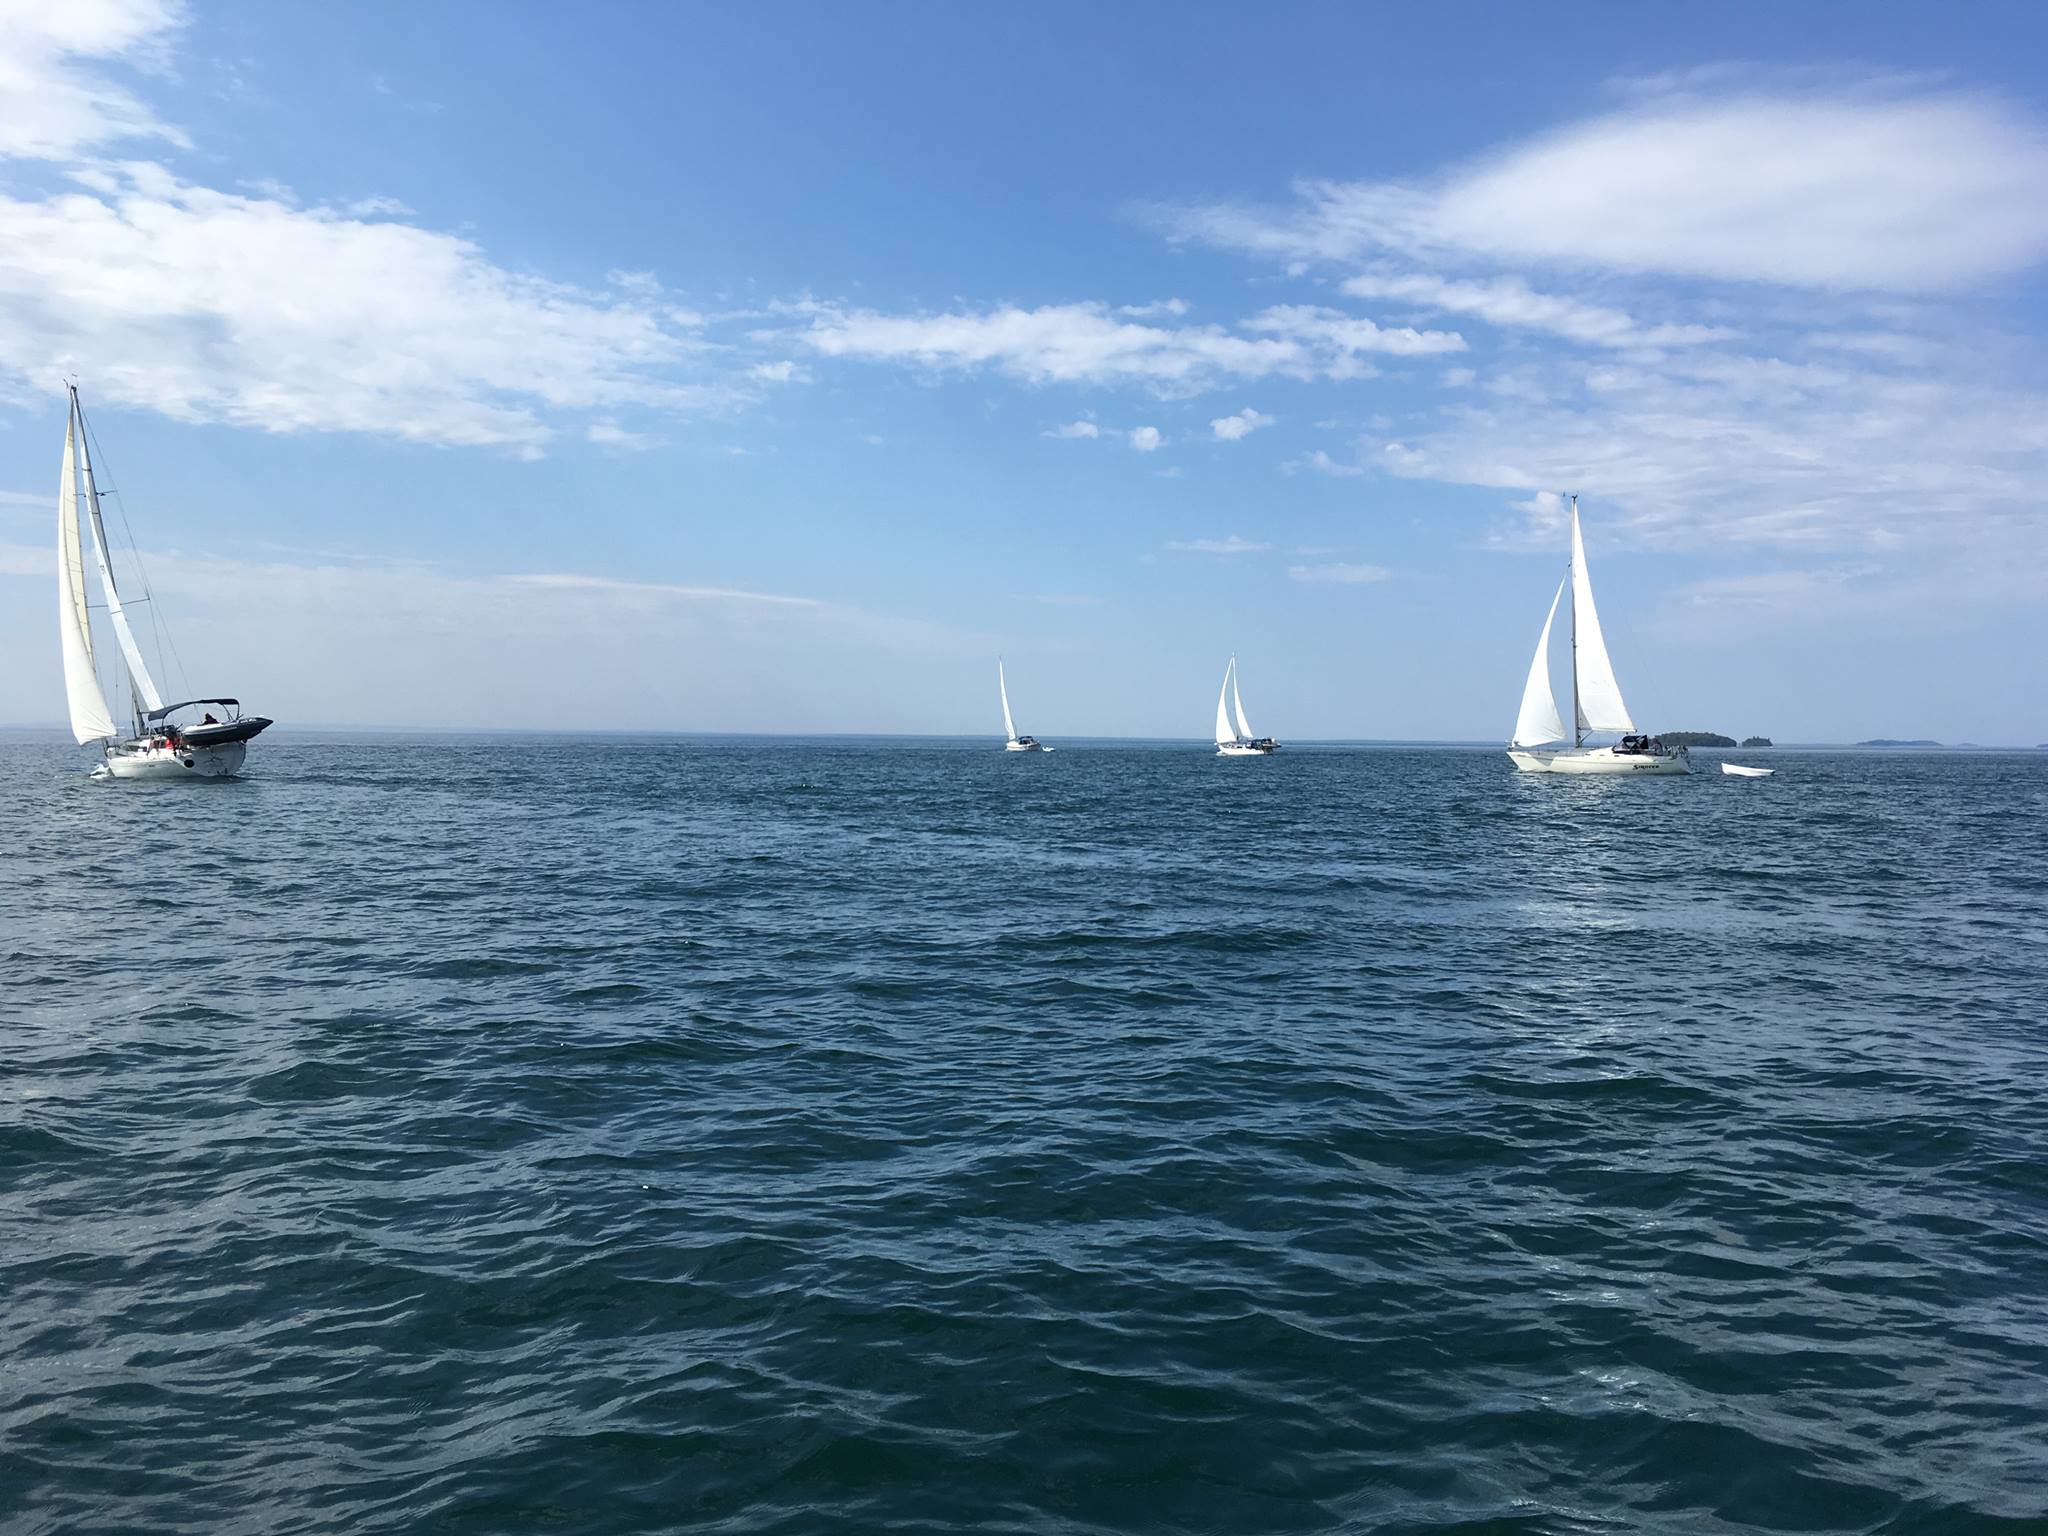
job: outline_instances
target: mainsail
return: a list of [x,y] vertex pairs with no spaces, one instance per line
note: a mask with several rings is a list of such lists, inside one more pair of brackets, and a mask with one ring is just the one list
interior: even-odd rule
[[75,418],[68,418],[58,509],[58,591],[61,651],[71,726],[79,745],[116,735],[111,713],[95,672],[79,528]]
[[1227,710],[1227,699],[1235,668],[1234,656],[1227,667],[1223,685],[1219,692],[1215,724],[1215,742],[1220,746],[1231,744],[1236,739]]
[[1528,676],[1512,741],[1512,745],[1525,747],[1561,740],[1566,733],[1550,682],[1549,648],[1555,615],[1564,593],[1566,578],[1561,579],[1539,638]]
[[1605,731],[1633,732],[1636,728],[1623,699],[1611,665],[1594,602],[1575,499],[1572,510],[1572,569],[1576,719],[1578,732]]
[[1007,696],[1006,681],[1001,660],[999,658],[999,688],[1001,695],[1004,721],[1007,740],[1016,741],[1018,737]]
[[[94,480],[89,447],[84,434],[79,432],[78,442],[95,556],[110,616],[135,693],[140,697],[144,709],[153,711],[163,708],[163,701],[145,665],[123,608],[111,565],[97,488]],[[74,388],[71,393],[74,421],[83,423]]]
[[1249,741],[1255,739],[1253,731],[1247,720],[1239,692],[1233,657],[1231,673],[1232,699],[1237,730],[1241,739]]

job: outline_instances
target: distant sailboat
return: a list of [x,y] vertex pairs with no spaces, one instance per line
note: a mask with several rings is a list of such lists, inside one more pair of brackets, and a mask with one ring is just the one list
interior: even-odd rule
[[[71,386],[58,506],[58,572],[60,641],[71,726],[78,744],[105,741],[104,756],[94,775],[115,778],[183,778],[232,776],[243,765],[247,741],[272,724],[268,718],[243,716],[235,699],[213,698],[165,704],[137,645],[116,582],[77,389]],[[81,535],[82,510],[108,618],[120,648],[120,672],[125,673],[133,734],[121,740],[98,673],[87,597]],[[201,712],[196,722],[187,712]]]
[[[1590,774],[1682,774],[1691,771],[1686,748],[1667,749],[1661,741],[1637,733],[1615,677],[1596,611],[1574,494],[1571,501],[1571,559],[1569,569],[1554,596],[1533,657],[1508,755],[1521,771]],[[1574,719],[1570,748],[1562,745],[1566,733],[1550,683],[1548,652],[1554,619],[1568,583],[1571,589]],[[1621,731],[1621,742],[1612,746],[1588,747],[1583,743],[1588,732]]]
[[1006,752],[1050,751],[1054,749],[1044,747],[1032,736],[1020,736],[1016,730],[1007,693],[1006,680],[1001,659],[999,657],[999,685],[1006,735]]
[[[1237,664],[1233,655],[1228,665],[1216,708],[1215,739],[1218,756],[1260,756],[1270,754],[1280,745],[1272,737],[1256,738],[1246,716],[1237,684]],[[1229,708],[1234,708],[1235,717],[1233,721]]]

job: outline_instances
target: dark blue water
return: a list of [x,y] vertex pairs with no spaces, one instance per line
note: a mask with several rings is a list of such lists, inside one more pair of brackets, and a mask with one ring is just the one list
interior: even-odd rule
[[1776,754],[1776,778],[1611,782],[1518,777],[1497,752],[1374,750],[1220,762],[1201,749],[1073,748],[1042,758],[958,746],[541,739],[323,741],[278,733],[257,744],[244,782],[156,789],[88,783],[82,755],[43,736],[0,742],[0,1528],[13,1532],[572,1532],[2043,1531],[2048,1509],[2048,756]]

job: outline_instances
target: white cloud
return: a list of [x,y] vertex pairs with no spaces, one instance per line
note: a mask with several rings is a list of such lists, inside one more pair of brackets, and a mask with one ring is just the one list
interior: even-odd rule
[[343,205],[341,211],[351,217],[366,218],[382,216],[400,217],[413,215],[416,211],[409,205],[395,198],[374,196],[358,199]]
[[1696,345],[1728,338],[1732,333],[1725,328],[1695,324],[1642,325],[1619,309],[1532,290],[1522,278],[1509,276],[1477,281],[1454,281],[1423,273],[1369,273],[1351,278],[1341,286],[1352,297],[1408,302],[1432,309],[1472,315],[1498,327],[1534,329],[1591,345],[1611,347],[1663,347]]
[[[255,560],[148,549],[142,553],[157,609],[178,641],[166,681],[231,692],[290,727],[354,722],[380,726],[499,727],[530,716],[534,698],[545,697],[548,726],[555,729],[788,729],[793,718],[821,730],[930,730],[938,680],[962,656],[992,650],[991,637],[813,598],[718,581],[627,579],[558,570],[495,576],[419,561],[366,560],[294,550]],[[49,554],[43,542],[0,543],[0,720],[55,721],[64,707],[43,605],[26,599],[47,589]],[[913,678],[905,699],[862,700],[859,679],[877,674]],[[717,666],[678,666],[675,658],[713,656]]]
[[1465,343],[1453,333],[1389,329],[1333,311],[1281,306],[1254,317],[1241,328],[1263,334],[1244,335],[1216,326],[1157,327],[1120,319],[1101,304],[1093,302],[934,315],[894,315],[817,306],[800,340],[824,355],[955,369],[993,367],[1032,384],[1133,381],[1185,392],[1231,377],[1357,377],[1367,371],[1357,359],[1365,352],[1405,355],[1460,350]]
[[1083,419],[1073,421],[1055,428],[1047,429],[1042,435],[1051,438],[1067,440],[1091,440],[1100,437],[1100,429],[1095,422]]
[[1234,534],[1221,539],[1207,538],[1184,541],[1169,541],[1165,547],[1173,551],[1229,556],[1268,551],[1272,546],[1268,543],[1246,540]]
[[1316,449],[1303,460],[1291,461],[1282,468],[1291,473],[1304,466],[1325,475],[1337,478],[1349,478],[1363,476],[1366,471],[1360,466],[1343,463],[1334,459],[1326,450]]
[[1319,306],[1284,305],[1268,308],[1246,322],[1247,329],[1289,336],[1345,357],[1368,353],[1407,356],[1466,351],[1466,341],[1456,332],[1420,331],[1408,327],[1384,328],[1370,319]]
[[1295,565],[1288,568],[1288,576],[1295,581],[1314,583],[1363,584],[1387,580],[1391,573],[1387,569],[1374,565],[1358,563],[1326,563],[1310,565]]
[[674,598],[695,601],[717,601],[782,606],[817,608],[825,606],[816,599],[727,588],[629,580],[565,573],[507,575],[503,580],[517,586],[564,591],[572,590],[642,598]]
[[810,377],[807,371],[791,360],[777,360],[753,365],[747,370],[747,377],[760,381],[775,383],[808,382]]
[[1118,306],[1117,314],[1137,319],[1151,319],[1167,317],[1181,317],[1190,312],[1191,305],[1177,296],[1144,304]]
[[1235,414],[1211,420],[1210,424],[1214,437],[1222,441],[1236,441],[1244,438],[1254,431],[1274,424],[1275,418],[1247,406]]
[[184,135],[163,123],[129,92],[106,78],[97,62],[149,52],[183,21],[183,7],[166,0],[11,0],[0,8],[0,158],[63,160],[127,139],[157,139],[184,145]]
[[654,435],[632,432],[610,421],[597,421],[586,427],[586,440],[597,445],[621,450],[640,451],[659,446],[661,440]]
[[[1606,537],[1658,549],[1693,550],[1748,546],[1837,551],[1895,551],[1924,562],[1943,551],[1989,553],[2014,568],[2043,565],[2039,488],[2048,481],[2048,398],[1971,373],[1889,372],[1763,357],[1684,353],[1633,367],[1566,356],[1553,362],[1556,395],[1542,402],[1474,403],[1453,408],[1381,449],[1380,460],[1395,475],[1525,491],[1551,487],[1581,488]],[[1499,538],[1512,547],[1555,546],[1562,513],[1547,491],[1519,504],[1525,523]]]
[[1994,99],[1892,85],[1862,91],[1657,94],[1461,167],[1429,184],[1304,182],[1298,207],[1274,212],[1224,205],[1167,210],[1160,216],[1174,234],[1294,261],[1353,261],[1393,252],[1415,257],[1471,258],[1820,288],[1910,291],[1944,288],[2022,269],[2048,253],[2048,139],[2039,124]]
[[429,442],[540,448],[554,432],[541,412],[594,410],[626,404],[695,410],[732,398],[731,390],[676,384],[669,375],[702,344],[658,310],[632,298],[608,299],[501,268],[469,241],[396,222],[366,222],[329,209],[295,207],[279,199],[223,193],[180,181],[158,166],[132,163],[96,174],[84,190],[43,199],[0,197],[0,378],[26,393],[67,372],[83,374],[94,399],[155,409],[186,421],[220,421],[274,431],[353,430]]
[[1154,452],[1162,446],[1163,439],[1160,430],[1153,426],[1142,426],[1131,430],[1128,434],[1128,440],[1131,447],[1140,452]]

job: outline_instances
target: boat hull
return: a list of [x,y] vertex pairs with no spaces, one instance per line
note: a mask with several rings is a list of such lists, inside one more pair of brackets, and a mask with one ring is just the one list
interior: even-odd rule
[[1775,770],[1723,762],[1720,766],[1723,774],[1729,776],[1757,778],[1770,776]]
[[1615,776],[1663,776],[1689,774],[1690,766],[1687,756],[1668,753],[1623,753],[1607,747],[1542,749],[1510,748],[1507,754],[1519,770],[1524,772]]
[[1270,755],[1276,748],[1271,745],[1232,744],[1218,745],[1217,752],[1218,757],[1259,757]]
[[247,748],[241,741],[211,746],[186,746],[175,749],[159,745],[134,746],[127,744],[109,748],[101,765],[94,770],[94,776],[125,780],[158,781],[224,778],[235,776],[243,766]]
[[1032,752],[1045,750],[1040,744],[1034,741],[1011,741],[1006,744],[1005,750],[1011,752]]

